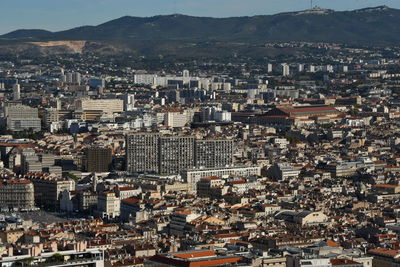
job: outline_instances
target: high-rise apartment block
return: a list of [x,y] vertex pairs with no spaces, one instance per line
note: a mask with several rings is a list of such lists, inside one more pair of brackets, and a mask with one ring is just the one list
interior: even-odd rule
[[224,167],[232,164],[233,156],[233,149],[234,145],[232,140],[197,140],[191,136],[163,136],[153,133],[137,133],[128,135],[127,140],[126,152],[127,162],[127,171],[131,173],[142,172],[152,172],[164,174],[175,174],[187,169],[207,167]]
[[234,146],[233,140],[196,140],[195,147],[195,163],[196,167],[203,167],[207,168],[218,167],[223,167],[228,166],[232,164],[232,158]]
[[159,144],[159,173],[178,173],[182,170],[190,168],[194,166],[194,150],[195,138],[188,136],[175,136],[171,137],[161,137]]
[[290,68],[288,64],[284,63],[282,64],[281,65],[281,70],[282,76],[289,76],[290,74]]
[[159,172],[159,158],[158,153],[159,139],[159,135],[154,133],[140,133],[138,134],[127,135],[126,147],[127,151],[126,155],[127,161],[127,171],[131,173],[140,172]]
[[61,79],[64,80],[65,80],[65,82],[69,84],[73,84],[80,85],[81,83],[82,77],[81,79],[81,74],[77,72],[70,72],[65,74],[65,79]]
[[110,148],[91,147],[85,149],[86,163],[86,171],[91,172],[108,172],[110,168],[110,166],[112,162],[112,152]]

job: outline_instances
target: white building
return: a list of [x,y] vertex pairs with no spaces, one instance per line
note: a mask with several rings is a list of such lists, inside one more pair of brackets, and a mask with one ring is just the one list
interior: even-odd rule
[[282,77],[283,76],[289,76],[290,74],[290,68],[288,64],[284,63],[282,64],[281,65],[282,70],[281,68]]
[[214,176],[217,177],[227,177],[231,175],[248,177],[249,176],[255,176],[253,175],[260,176],[261,174],[261,167],[257,166],[239,166],[237,167],[213,168],[212,168],[185,170],[181,172],[182,179],[189,184],[193,191],[193,193],[196,189],[196,185],[198,181],[202,178]]
[[325,71],[331,73],[334,71],[333,68],[333,66],[331,65],[326,65],[325,67]]
[[292,166],[288,164],[282,163],[277,163],[272,166],[268,169],[268,173],[270,177],[274,179],[280,181],[278,180],[294,179],[298,177],[300,173],[300,170],[295,168]]
[[270,73],[273,71],[273,65],[269,63],[268,65],[267,63],[267,72]]
[[109,114],[123,112],[124,110],[123,100],[119,99],[80,99],[75,101],[76,110],[86,111],[84,110],[94,111],[94,110]]
[[188,223],[199,217],[200,215],[196,213],[194,213],[190,210],[183,210],[181,211],[175,211],[171,216],[171,218],[169,226],[169,230],[171,235],[181,235],[185,232],[185,228],[187,224]]
[[215,121],[220,122],[227,122],[231,121],[231,113],[227,111],[216,111],[214,115],[214,117]]
[[169,127],[176,128],[183,127],[192,121],[193,117],[193,113],[191,112],[186,111],[182,112],[169,112],[165,113],[164,118],[164,125]]
[[155,81],[158,76],[159,75],[153,74],[135,74],[134,77],[134,83],[136,84],[151,85],[155,84]]
[[97,212],[100,217],[107,218],[114,218],[119,216],[120,214],[120,199],[116,196],[114,192],[103,192],[99,194],[98,199],[98,203]]

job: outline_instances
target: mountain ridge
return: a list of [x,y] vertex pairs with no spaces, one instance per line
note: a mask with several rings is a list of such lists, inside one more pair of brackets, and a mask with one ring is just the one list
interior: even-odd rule
[[95,26],[82,26],[66,30],[53,32],[37,29],[33,30],[25,29],[16,30],[0,36],[0,40],[17,40],[32,39],[41,41],[46,40],[78,40],[101,41],[171,41],[194,42],[207,41],[230,42],[282,42],[295,41],[328,42],[359,44],[396,44],[400,43],[400,14],[400,10],[382,6],[378,6],[349,11],[335,11],[327,9],[315,8],[302,11],[280,13],[272,15],[263,15],[221,18],[192,16],[180,14],[160,15],[149,17],[141,17],[125,16],[105,22]]

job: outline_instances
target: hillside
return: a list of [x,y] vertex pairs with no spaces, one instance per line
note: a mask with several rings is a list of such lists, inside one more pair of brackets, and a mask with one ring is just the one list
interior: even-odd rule
[[13,39],[61,40],[126,41],[160,40],[205,41],[254,42],[293,41],[332,42],[370,44],[396,44],[400,42],[400,10],[390,8],[383,6],[351,11],[335,12],[331,10],[316,9],[307,11],[248,17],[215,18],[205,17],[196,17],[181,15],[174,15],[147,17],[133,17],[127,16],[95,26],[85,26],[58,32],[50,32],[42,30],[19,30],[0,36],[0,38]]

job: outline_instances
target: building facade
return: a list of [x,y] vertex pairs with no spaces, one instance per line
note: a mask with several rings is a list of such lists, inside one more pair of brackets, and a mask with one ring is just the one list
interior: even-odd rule
[[101,111],[108,114],[123,112],[124,110],[123,100],[119,99],[80,99],[75,102],[76,108],[76,110],[80,110],[84,111],[88,110],[93,111]]
[[195,163],[196,167],[203,167],[207,168],[218,167],[225,167],[233,164],[234,143],[233,140],[196,140],[195,145]]
[[98,195],[97,214],[99,217],[106,218],[114,218],[119,216],[120,214],[120,199],[116,196],[114,192],[110,192],[106,191],[108,192],[103,192]]
[[108,172],[110,168],[110,166],[112,162],[112,152],[110,148],[91,147],[85,149],[86,161],[86,171],[91,172]]
[[159,160],[158,151],[159,135],[152,133],[140,133],[138,134],[132,134],[127,136],[126,145],[127,150],[126,154],[127,166],[127,170],[129,173],[144,172],[159,172],[159,166],[158,162]]
[[159,173],[167,174],[178,173],[182,170],[192,168],[194,165],[194,152],[193,154],[195,139],[196,138],[188,136],[176,136],[172,137],[161,137],[159,147]]
[[211,168],[218,167],[225,167],[232,164],[234,148],[233,140],[197,140],[191,136],[163,136],[153,133],[136,133],[127,136],[126,147],[127,169],[128,173],[151,172],[166,174],[177,174],[183,170],[192,169],[195,167]]
[[7,180],[7,181],[0,183],[0,207],[17,208],[28,208],[34,206],[34,188],[32,182],[25,180]]
[[31,129],[32,131],[37,132],[41,130],[41,121],[38,115],[38,108],[32,108],[28,106],[18,104],[16,105],[11,105],[6,107],[5,112],[5,116],[7,119],[7,128],[12,131],[22,131]]
[[61,195],[61,193],[65,190],[71,191],[75,189],[75,182],[71,180],[60,179],[56,178],[44,177],[36,177],[31,179],[34,186],[35,203],[40,206],[44,206],[52,208],[59,208],[59,202]]
[[211,168],[199,169],[183,170],[181,173],[183,180],[189,184],[189,188],[193,193],[196,192],[196,185],[202,178],[209,177],[226,177],[230,175],[247,177],[250,176],[261,176],[261,167],[257,166],[237,166],[235,167],[231,167]]

